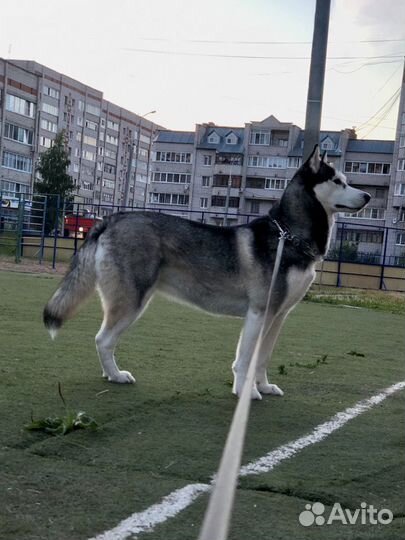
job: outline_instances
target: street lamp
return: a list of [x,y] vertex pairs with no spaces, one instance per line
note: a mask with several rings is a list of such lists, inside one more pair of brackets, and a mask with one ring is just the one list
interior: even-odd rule
[[135,197],[136,179],[138,160],[139,148],[140,134],[141,136],[142,119],[149,115],[157,113],[155,109],[140,116],[137,126],[137,130],[135,133],[134,140],[131,145],[130,150],[129,163],[127,169],[126,179],[124,193],[124,207],[126,207],[128,203],[128,197],[130,185],[131,172],[132,168],[132,164],[134,153],[135,155],[134,183],[134,199]]

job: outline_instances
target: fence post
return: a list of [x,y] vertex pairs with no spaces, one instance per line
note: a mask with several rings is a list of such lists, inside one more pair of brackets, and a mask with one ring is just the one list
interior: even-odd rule
[[386,289],[384,282],[384,276],[385,264],[387,248],[389,231],[390,230],[389,228],[385,228],[383,255],[383,257],[381,263],[381,269],[379,286],[379,290]]
[[77,252],[78,232],[79,215],[80,207],[80,203],[75,203],[77,204],[76,208],[75,225],[74,245],[74,256]]
[[39,255],[39,264],[42,264],[44,256],[45,238],[45,226],[47,210],[47,198],[48,198],[45,194],[43,204],[43,215],[42,222],[41,235],[41,239]]
[[54,229],[54,238],[53,253],[52,264],[52,268],[55,269],[56,265],[57,242],[58,236],[58,221],[59,217],[60,201],[60,195],[57,195],[56,220],[55,218]]
[[343,247],[343,238],[345,225],[344,221],[341,225],[340,243],[339,250],[338,263],[337,276],[337,280],[336,287],[340,287],[341,285],[341,278],[340,280],[341,274],[341,263]]
[[16,245],[15,262],[19,264],[21,260],[22,248],[23,237],[22,230],[23,232],[24,211],[25,199],[21,197],[21,193],[19,193],[18,215],[17,228]]

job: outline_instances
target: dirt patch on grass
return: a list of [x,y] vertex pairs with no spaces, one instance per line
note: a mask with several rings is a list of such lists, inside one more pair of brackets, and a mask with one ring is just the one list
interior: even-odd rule
[[2,256],[0,259],[0,271],[11,271],[23,273],[44,274],[48,274],[63,275],[66,271],[68,267],[68,263],[57,263],[55,269],[53,268],[51,263],[44,261],[41,265],[37,261],[33,261],[29,259],[22,259],[20,263],[16,263],[13,257]]

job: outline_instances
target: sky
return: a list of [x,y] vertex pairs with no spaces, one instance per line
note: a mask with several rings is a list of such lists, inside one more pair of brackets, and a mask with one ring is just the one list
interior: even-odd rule
[[[0,57],[34,60],[102,91],[105,98],[140,115],[157,110],[149,119],[169,129],[194,130],[195,123],[214,122],[219,125],[242,126],[247,122],[262,120],[272,114],[281,121],[304,126],[315,4],[315,0],[102,0],[25,0],[9,2],[2,1],[0,23]],[[405,2],[401,0],[332,0],[323,106],[322,129],[336,130],[356,126],[360,138],[394,139],[405,52]]]

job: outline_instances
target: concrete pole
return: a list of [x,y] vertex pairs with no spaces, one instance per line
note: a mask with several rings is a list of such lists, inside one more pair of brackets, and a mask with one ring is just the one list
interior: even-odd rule
[[321,122],[322,104],[326,60],[330,7],[330,0],[316,0],[316,6],[313,37],[308,91],[306,115],[304,139],[303,162],[305,162],[311,153],[315,145],[319,143],[320,126]]

